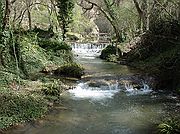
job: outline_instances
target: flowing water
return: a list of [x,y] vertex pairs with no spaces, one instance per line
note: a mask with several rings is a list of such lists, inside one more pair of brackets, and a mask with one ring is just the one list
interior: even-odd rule
[[38,122],[28,124],[24,127],[15,129],[10,132],[16,134],[148,134],[152,133],[154,125],[160,121],[163,118],[173,111],[175,107],[179,106],[179,104],[176,97],[169,95],[168,96],[163,93],[158,93],[153,91],[150,83],[151,79],[140,75],[138,71],[130,69],[126,66],[119,65],[112,63],[105,62],[95,57],[100,53],[103,46],[96,46],[88,47],[88,45],[83,46],[74,46],[73,50],[76,56],[77,61],[82,64],[85,68],[86,75],[84,75],[82,79],[76,82],[74,88],[62,94],[63,102],[63,106],[57,106],[43,119]]

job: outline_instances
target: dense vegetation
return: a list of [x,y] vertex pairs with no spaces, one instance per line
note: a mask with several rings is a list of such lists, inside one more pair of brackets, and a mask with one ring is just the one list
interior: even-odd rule
[[[0,129],[3,129],[13,125],[27,121],[30,121],[41,117],[48,111],[48,107],[51,103],[56,102],[60,102],[60,95],[67,87],[57,78],[49,77],[50,73],[51,74],[60,67],[65,68],[69,63],[73,63],[73,57],[70,46],[67,42],[63,41],[65,37],[58,34],[53,31],[52,25],[48,26],[44,28],[40,26],[32,26],[33,22],[31,19],[31,11],[30,7],[33,1],[26,1],[25,4],[21,3],[18,1],[11,1],[8,0],[4,1],[0,1],[0,32],[1,30],[0,39],[0,95],[0,101],[2,105],[0,107]],[[12,22],[10,14],[14,14],[15,10],[13,9],[19,4],[25,6],[25,10],[29,19],[28,22],[28,28],[19,26],[17,26],[17,22]],[[76,77],[80,78],[83,73],[83,69],[79,64],[74,63],[70,68],[75,71],[66,70],[60,75],[67,76]],[[71,16],[69,13],[63,15],[66,17]],[[62,30],[68,30],[67,29],[67,23],[65,29],[62,26]],[[68,10],[69,6],[67,6],[66,9],[68,13]],[[59,18],[59,15],[56,17]]]
[[[0,129],[4,129],[17,123],[36,119],[43,116],[47,110],[49,102],[58,102],[60,99],[60,94],[67,87],[58,79],[50,76],[55,75],[59,77],[73,77],[80,78],[84,74],[81,66],[74,62],[69,42],[73,41],[86,42],[99,42],[99,33],[106,33],[110,35],[110,45],[103,50],[100,57],[108,61],[115,62],[125,61],[127,65],[130,65],[139,68],[153,76],[157,79],[157,89],[164,89],[176,91],[180,91],[180,4],[179,0],[1,0],[0,3],[0,101],[2,105],[0,107]],[[160,125],[158,129],[166,129],[166,125]],[[171,133],[177,132],[171,126]],[[169,132],[165,130],[161,133],[167,133]],[[167,121],[167,130],[169,128]],[[177,125],[174,125],[177,130]]]

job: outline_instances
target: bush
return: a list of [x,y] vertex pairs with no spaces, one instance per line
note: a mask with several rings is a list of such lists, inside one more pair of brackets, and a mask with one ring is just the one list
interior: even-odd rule
[[56,70],[54,72],[55,75],[67,76],[70,77],[81,78],[81,77],[84,73],[84,68],[80,66],[81,65],[74,63],[70,63],[72,64],[67,64],[60,67]]
[[59,82],[57,81],[53,81],[55,82],[45,84],[45,85],[42,90],[44,94],[48,96],[49,95],[50,96],[54,96],[59,97],[61,92],[62,92],[63,88],[61,87]]
[[180,125],[178,121],[174,119],[170,119],[166,121],[165,122],[158,125],[158,133],[161,134],[176,134],[180,133]]
[[[100,57],[101,59],[108,60],[108,59],[110,56],[111,55],[116,55],[116,47],[111,45],[108,46],[104,49],[102,51]],[[118,51],[119,55],[121,55],[121,51],[119,48]]]
[[110,62],[117,62],[118,58],[119,57],[114,54],[110,54],[106,60]]
[[36,33],[38,37],[43,38],[47,38],[45,39],[49,38],[52,38],[55,34],[53,31],[52,26],[51,28],[50,26],[48,30],[44,30],[40,28],[36,27],[31,31],[27,31],[28,33],[31,32]]
[[40,117],[45,114],[45,113],[47,110],[47,104],[45,100],[42,97],[28,94],[21,94],[10,91],[4,90],[6,91],[0,90],[0,103],[1,101],[0,110],[0,129],[6,128],[10,126],[15,125],[16,123],[28,121],[33,120]]
[[66,51],[71,50],[71,48],[67,43],[58,41],[59,40],[51,39],[39,39],[38,44],[40,47],[45,49],[49,51],[54,51],[55,52],[59,50],[68,50]]

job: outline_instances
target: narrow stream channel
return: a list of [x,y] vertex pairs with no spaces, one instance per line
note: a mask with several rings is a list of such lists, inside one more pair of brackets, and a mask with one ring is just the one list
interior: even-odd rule
[[[179,104],[176,97],[169,95],[168,96],[164,93],[158,93],[152,90],[151,87],[143,76],[139,77],[139,72],[135,70],[130,69],[126,66],[119,65],[112,63],[105,62],[97,58],[96,57],[99,51],[95,48],[87,48],[85,51],[85,48],[73,48],[77,56],[76,58],[78,62],[82,64],[85,68],[86,74],[81,80],[77,81],[75,88],[66,92],[62,93],[64,108],[65,106],[64,110],[58,106],[44,119],[38,123],[33,123],[29,124],[25,127],[13,130],[9,133],[18,134],[151,134],[153,130],[154,125],[158,123],[163,118],[173,111],[175,107]],[[138,86],[133,86],[133,84]]]

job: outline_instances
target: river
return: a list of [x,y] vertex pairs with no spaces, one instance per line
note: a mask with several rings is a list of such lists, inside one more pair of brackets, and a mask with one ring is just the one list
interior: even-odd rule
[[15,129],[11,131],[11,133],[18,134],[151,134],[154,130],[154,126],[170,114],[174,112],[174,110],[179,104],[177,97],[172,94],[167,95],[166,93],[158,91],[154,91],[150,85],[149,82],[152,78],[145,77],[139,72],[126,66],[120,65],[113,63],[109,63],[101,60],[97,57],[99,53],[99,49],[95,48],[74,48],[75,53],[77,62],[78,62],[84,66],[86,74],[82,78],[82,79],[76,82],[74,88],[62,94],[63,107],[58,105],[43,119],[38,122],[29,123],[24,127]]

